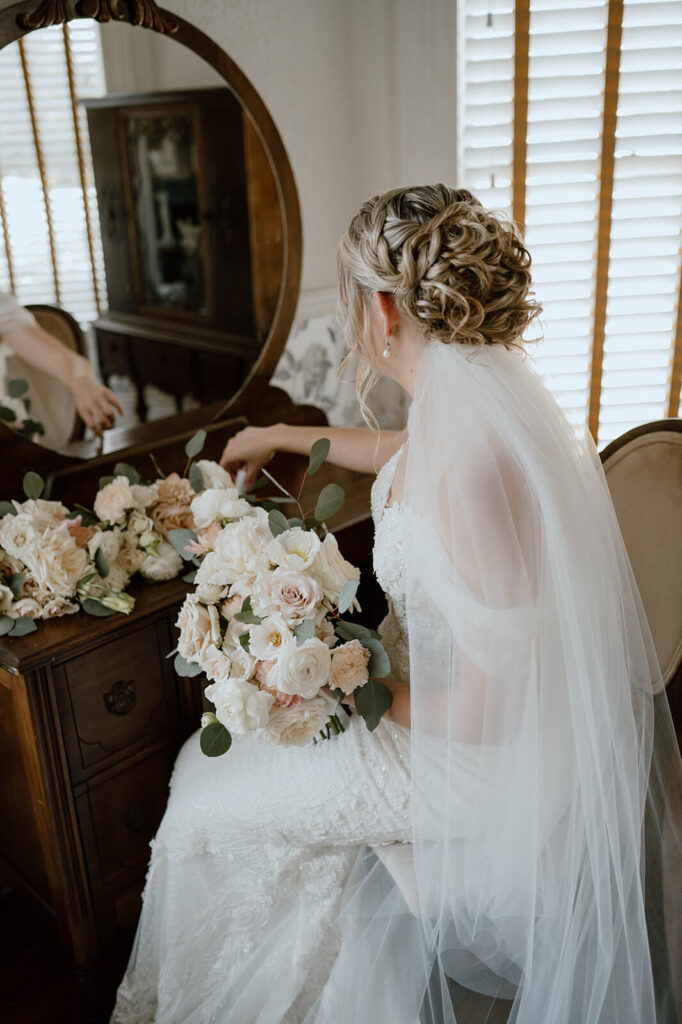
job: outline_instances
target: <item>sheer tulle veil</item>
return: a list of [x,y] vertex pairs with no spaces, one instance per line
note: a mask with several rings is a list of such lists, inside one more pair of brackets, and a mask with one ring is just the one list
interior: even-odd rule
[[682,767],[656,653],[595,446],[588,434],[578,437],[525,353],[492,344],[480,350],[431,340],[420,358],[410,414],[403,505],[408,534],[406,562],[412,722],[411,741],[413,844],[400,848],[402,870],[391,873],[369,848],[361,850],[344,894],[341,949],[327,986],[305,1022],[476,1024],[671,1024],[682,1019]]

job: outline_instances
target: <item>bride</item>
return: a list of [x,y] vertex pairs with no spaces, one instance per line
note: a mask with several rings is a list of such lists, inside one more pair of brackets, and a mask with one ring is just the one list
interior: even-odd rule
[[392,707],[371,734],[358,714],[345,716],[346,732],[326,743],[292,748],[265,745],[253,734],[236,737],[227,757],[206,759],[194,734],[176,758],[167,810],[152,845],[141,919],[112,1020],[118,1024],[418,1024],[672,1024],[682,1015],[680,909],[682,767],[655,650],[594,445],[588,435],[578,438],[532,365],[521,336],[541,309],[532,297],[529,255],[513,223],[485,209],[469,192],[438,185],[393,190],[366,202],[350,224],[339,248],[340,306],[349,352],[359,362],[358,394],[362,409],[378,373],[396,379],[412,397],[406,432],[286,426],[245,429],[228,442],[222,463],[232,470],[245,466],[249,482],[276,450],[307,453],[316,437],[329,436],[331,462],[377,475],[372,490],[375,571],[390,606],[380,630],[391,661]]

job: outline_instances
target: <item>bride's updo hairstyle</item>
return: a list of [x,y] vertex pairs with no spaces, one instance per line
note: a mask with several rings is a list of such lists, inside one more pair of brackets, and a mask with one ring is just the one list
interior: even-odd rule
[[532,294],[531,257],[514,222],[503,214],[488,211],[469,191],[440,184],[393,189],[364,202],[340,242],[338,253],[339,285],[339,316],[348,350],[341,368],[354,358],[358,360],[357,390],[360,403],[367,419],[366,398],[378,376],[370,329],[370,297],[375,290],[394,294],[398,308],[422,328],[425,337],[447,343],[457,342],[477,350],[488,344],[523,349],[522,334],[543,309]]

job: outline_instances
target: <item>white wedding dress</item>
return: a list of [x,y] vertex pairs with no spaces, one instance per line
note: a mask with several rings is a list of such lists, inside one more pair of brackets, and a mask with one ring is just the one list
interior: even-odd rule
[[[154,840],[143,900],[143,909],[129,966],[119,989],[111,1024],[299,1024],[324,986],[339,946],[338,916],[343,888],[364,843],[373,846],[410,841],[410,730],[384,719],[371,734],[358,714],[349,718],[341,712],[346,732],[313,746],[288,748],[266,745],[254,735],[236,736],[228,754],[212,760],[201,753],[198,731],[182,746],[173,773],[167,810]],[[400,450],[382,467],[373,485],[371,504],[375,524],[374,569],[390,607],[379,629],[391,661],[391,678],[408,680],[408,652],[405,621],[403,510],[399,503],[386,504]]]

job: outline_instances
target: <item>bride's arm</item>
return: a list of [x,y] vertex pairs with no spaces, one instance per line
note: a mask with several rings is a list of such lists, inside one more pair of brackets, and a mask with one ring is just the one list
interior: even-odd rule
[[252,485],[261,469],[278,450],[307,455],[314,442],[323,437],[328,438],[331,443],[328,461],[339,466],[360,472],[375,473],[398,449],[406,436],[406,431],[382,430],[377,441],[377,434],[370,429],[321,426],[295,426],[281,423],[266,427],[247,427],[230,438],[221,456],[221,464],[231,472],[244,466],[247,470],[245,487]]

